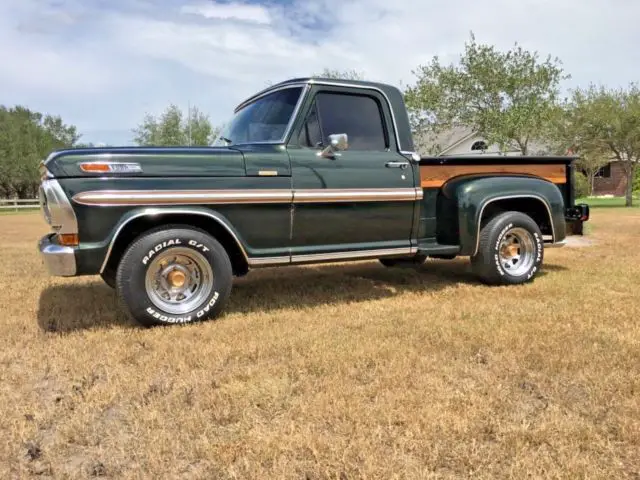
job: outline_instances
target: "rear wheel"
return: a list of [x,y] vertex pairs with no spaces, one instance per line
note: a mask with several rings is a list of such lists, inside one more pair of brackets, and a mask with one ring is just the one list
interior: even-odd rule
[[504,212],[490,219],[481,229],[477,254],[472,257],[471,262],[473,270],[483,282],[494,285],[503,284],[521,284],[532,280],[539,271],[543,260],[544,251],[542,234],[536,222],[530,217],[520,212]]
[[116,278],[116,287],[119,297],[128,308],[133,317],[140,323],[147,326],[167,324],[188,323],[215,318],[221,313],[231,292],[233,278],[231,265],[228,255],[219,242],[205,232],[187,227],[176,226],[149,233],[138,239],[127,249],[118,266]]

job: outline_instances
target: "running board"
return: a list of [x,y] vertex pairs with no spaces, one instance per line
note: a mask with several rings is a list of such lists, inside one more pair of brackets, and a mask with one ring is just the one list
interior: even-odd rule
[[424,243],[418,245],[418,254],[421,254],[429,256],[444,255],[457,255],[461,249],[459,245],[448,245],[433,243]]

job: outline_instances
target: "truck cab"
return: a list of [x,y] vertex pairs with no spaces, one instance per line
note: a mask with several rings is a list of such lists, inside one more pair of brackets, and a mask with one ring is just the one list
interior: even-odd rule
[[43,164],[42,209],[54,232],[41,240],[40,249],[51,274],[69,276],[98,274],[118,291],[134,318],[145,324],[188,322],[218,316],[230,294],[233,276],[244,275],[253,268],[323,262],[379,259],[384,266],[419,265],[429,258],[470,257],[475,272],[487,284],[521,284],[532,280],[541,267],[545,247],[562,245],[568,233],[580,232],[589,215],[587,205],[574,205],[572,157],[514,157],[494,156],[422,157],[415,152],[408,116],[401,92],[393,86],[369,82],[302,77],[274,85],[241,102],[212,147],[129,147],[67,150],[52,153]]

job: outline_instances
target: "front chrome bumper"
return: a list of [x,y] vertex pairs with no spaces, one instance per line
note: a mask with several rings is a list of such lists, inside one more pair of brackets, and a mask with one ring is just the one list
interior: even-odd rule
[[76,273],[76,262],[74,250],[72,247],[58,245],[52,242],[53,233],[41,238],[38,243],[38,249],[49,273],[54,276],[74,276]]

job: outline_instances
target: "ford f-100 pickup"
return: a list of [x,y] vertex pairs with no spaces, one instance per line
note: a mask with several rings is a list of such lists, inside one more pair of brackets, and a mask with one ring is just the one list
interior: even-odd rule
[[72,149],[52,152],[41,167],[40,207],[53,232],[40,240],[38,248],[50,273],[59,276],[99,275],[114,289],[135,320],[145,325],[194,322],[219,316],[232,290],[233,278],[260,267],[376,259],[386,266],[419,265],[429,257],[442,258],[469,256],[474,273],[486,284],[521,284],[532,280],[541,269],[545,247],[562,245],[567,235],[582,232],[582,225],[589,217],[588,205],[574,205],[574,157],[485,155],[422,157],[415,152],[409,120],[401,92],[393,86],[371,82],[305,78],[275,84],[240,103],[215,144],[209,147],[131,147]]

